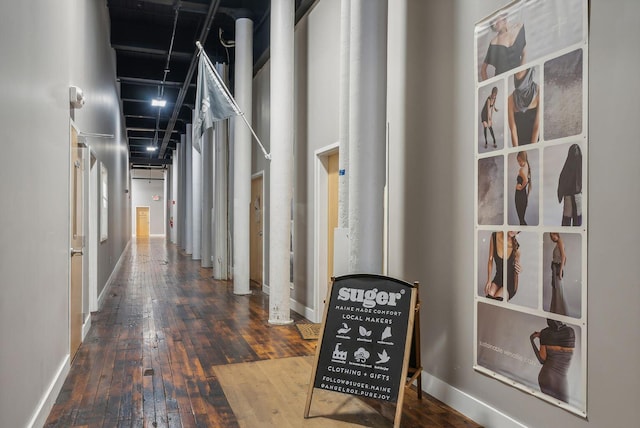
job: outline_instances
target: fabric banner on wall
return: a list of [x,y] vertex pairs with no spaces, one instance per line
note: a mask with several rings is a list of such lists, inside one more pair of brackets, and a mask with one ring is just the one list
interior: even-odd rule
[[587,120],[587,68],[588,47],[587,0],[518,0],[508,5],[475,25],[475,112],[474,133],[476,190],[475,209],[475,259],[476,283],[473,288],[475,304],[474,368],[524,391],[586,418],[587,328],[587,159],[588,155]]

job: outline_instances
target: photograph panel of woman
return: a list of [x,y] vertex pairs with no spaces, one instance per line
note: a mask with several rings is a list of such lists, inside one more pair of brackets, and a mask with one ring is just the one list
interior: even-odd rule
[[[576,335],[574,329],[566,324],[556,320],[551,319],[547,319],[547,327],[539,331],[534,331],[530,336],[530,341],[535,355],[542,366],[538,376],[539,387],[542,392],[564,402],[569,402],[569,384],[567,376],[576,344]],[[535,344],[537,339],[540,344]]]
[[[493,232],[489,241],[489,245],[487,265],[487,279],[484,289],[485,297],[500,301],[504,300],[504,265],[505,261],[504,252],[505,247],[504,232]],[[519,244],[516,238],[517,232],[513,231],[507,232],[506,251],[507,287],[508,299],[513,298],[518,290],[518,277],[521,270]],[[495,275],[492,277],[493,270],[495,265]]]
[[572,144],[568,150],[565,162],[558,179],[558,186],[557,190],[558,202],[563,204],[562,219],[562,226],[582,226],[582,150],[578,144]]
[[508,22],[507,12],[500,14],[491,21],[491,30],[496,33],[490,42],[484,59],[480,68],[480,75],[481,81],[489,79],[489,65],[494,69],[493,77],[524,64],[526,57],[526,41],[525,28],[523,22]]
[[527,225],[525,218],[525,213],[527,208],[529,195],[532,187],[531,178],[531,168],[528,161],[527,152],[523,151],[517,152],[517,161],[519,166],[520,166],[516,181],[515,192],[515,205],[520,225]]
[[485,150],[488,146],[487,135],[487,130],[489,130],[491,134],[493,141],[493,148],[497,148],[496,138],[494,133],[493,124],[493,113],[498,111],[496,104],[496,99],[498,94],[498,90],[497,86],[494,86],[491,91],[491,94],[489,95],[484,103],[481,113],[481,121],[483,126],[484,134],[484,146]]
[[[542,156],[543,162],[541,194],[544,198],[543,211],[543,220],[545,226],[580,226],[585,222],[582,203],[584,186],[582,174],[583,162],[582,152],[583,148],[580,142],[554,145],[554,144],[544,147]],[[534,165],[533,172],[537,171]]]
[[512,225],[531,226],[539,225],[539,216],[540,204],[539,200],[540,192],[540,179],[538,175],[540,168],[540,150],[534,149],[531,150],[515,152],[508,154],[508,167],[511,175],[513,173],[510,184],[511,191],[507,206],[508,219],[508,224]]
[[540,116],[539,112],[540,86],[535,80],[536,70],[538,70],[534,67],[513,74],[513,90],[509,96],[507,105],[508,111],[508,122],[512,145],[514,147],[530,144],[537,143],[539,139],[540,129]]
[[543,265],[550,267],[549,274],[545,274],[543,281],[543,309],[548,312],[576,318],[580,318],[582,311],[582,262],[581,258],[582,252],[582,238],[580,234],[574,233],[566,233],[550,232],[544,234],[543,249]]

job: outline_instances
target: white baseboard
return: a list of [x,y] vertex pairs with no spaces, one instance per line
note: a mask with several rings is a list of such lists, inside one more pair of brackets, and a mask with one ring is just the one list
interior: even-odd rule
[[38,428],[44,426],[57,397],[62,388],[70,369],[70,358],[68,353],[63,360],[57,372],[38,405],[32,418],[26,426],[30,428]]
[[423,370],[422,375],[422,389],[426,392],[479,424],[483,426],[495,428],[528,428],[520,423],[496,409],[468,394],[446,383]]
[[315,316],[315,310],[311,308],[305,306],[297,301],[290,299],[290,306],[292,310],[308,319],[308,320],[313,321],[316,319]]
[[[290,297],[290,308],[295,312],[303,316],[307,319],[311,321],[315,321],[315,310],[304,305]],[[268,295],[270,294],[270,290],[269,286],[265,283],[263,283],[262,288],[263,292]]]
[[92,322],[91,314],[90,312],[84,321],[82,328],[82,341],[83,343],[87,335],[90,330]]
[[110,275],[98,298],[98,310],[101,309],[108,292],[112,284],[113,279],[116,273],[119,269],[122,263],[125,254],[129,248],[131,243],[130,239],[121,254]]

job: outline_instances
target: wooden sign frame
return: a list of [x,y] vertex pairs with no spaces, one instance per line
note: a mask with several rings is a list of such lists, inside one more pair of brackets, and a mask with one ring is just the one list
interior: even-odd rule
[[[419,380],[418,397],[422,399],[421,376],[419,322],[418,283],[411,284],[397,279],[378,275],[358,274],[332,278],[329,286],[315,358],[307,395],[304,417],[308,419],[315,388],[332,390],[355,396],[367,396],[372,398],[396,403],[394,427],[400,426],[405,389],[415,380]],[[357,322],[360,334],[370,334],[374,330],[379,331],[381,326],[388,325],[383,332],[382,341],[386,333],[391,338],[391,327],[406,332],[397,344],[402,346],[402,366],[398,367],[400,358],[392,359],[393,356],[400,356],[397,345],[378,340],[377,344],[394,345],[384,349],[382,353],[378,353],[379,361],[391,362],[387,368],[389,375],[381,375],[372,368],[382,369],[378,366],[361,364],[349,360],[350,369],[346,363],[348,352],[342,352],[340,346],[347,342],[346,348],[352,349],[361,343],[354,344],[353,338],[337,335],[327,339],[327,320],[334,331],[337,323],[336,316],[341,313],[340,321]],[[330,373],[333,382],[335,377],[344,385],[358,385],[351,388],[334,388],[317,379],[319,373]],[[358,338],[357,341],[370,342],[370,345],[365,344],[355,352],[362,351],[368,360],[370,354],[365,347],[378,350],[380,346],[374,345],[372,340]],[[401,308],[406,309],[406,313],[393,310],[397,302],[404,297]],[[389,293],[383,290],[382,285],[399,289],[402,293]],[[336,369],[332,364],[340,362],[332,358],[345,357],[344,364]],[[368,378],[375,376],[383,378],[369,384]],[[334,294],[334,287],[337,283],[343,286]],[[369,393],[369,391],[384,391],[390,394]],[[329,357],[329,349],[335,344],[334,352]],[[390,310],[375,309],[377,302],[382,307]],[[408,307],[404,298],[409,296]],[[356,376],[353,381],[349,379],[350,375]],[[368,288],[367,280],[371,282],[371,288]],[[343,322],[342,325],[347,329],[347,322]],[[372,313],[383,314],[382,318]],[[385,379],[390,386],[385,388]],[[336,343],[338,338],[346,339]],[[373,327],[367,332],[367,326]],[[367,367],[361,370],[357,366]],[[410,365],[410,357],[414,359]],[[371,316],[361,315],[362,312]],[[387,349],[392,353],[387,355]],[[414,322],[418,316],[418,323]]]

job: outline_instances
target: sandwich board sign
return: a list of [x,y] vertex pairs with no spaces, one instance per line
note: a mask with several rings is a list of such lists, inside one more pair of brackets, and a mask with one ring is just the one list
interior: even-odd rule
[[378,275],[359,274],[336,277],[329,288],[327,302],[307,399],[304,418],[308,417],[314,388],[322,389],[396,403],[395,426],[399,426],[404,392],[410,358],[417,296],[417,286],[397,279]]

